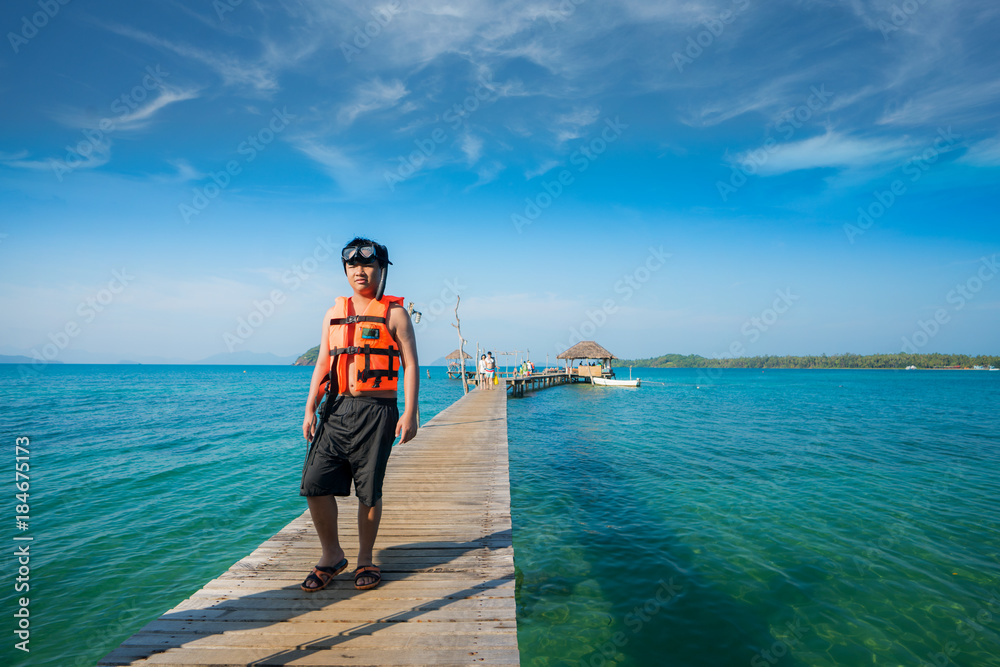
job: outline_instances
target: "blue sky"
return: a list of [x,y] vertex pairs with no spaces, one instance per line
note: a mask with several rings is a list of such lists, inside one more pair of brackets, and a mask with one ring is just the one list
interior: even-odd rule
[[385,242],[393,259],[388,292],[406,297],[425,315],[418,328],[420,356],[428,362],[457,347],[451,312],[459,292],[464,337],[494,349],[527,349],[539,361],[581,338],[595,339],[622,358],[676,352],[709,356],[896,352],[908,344],[921,352],[1000,353],[1000,234],[996,220],[1000,151],[999,7],[993,2],[767,2],[744,0],[665,2],[333,2],[316,0],[141,3],[15,0],[0,9],[0,209],[0,354],[40,354],[62,361],[195,360],[231,350],[293,355],[317,343],[324,310],[348,287],[333,251],[357,233]]

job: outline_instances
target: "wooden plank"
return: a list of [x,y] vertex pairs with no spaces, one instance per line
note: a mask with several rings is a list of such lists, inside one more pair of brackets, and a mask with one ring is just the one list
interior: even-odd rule
[[[436,634],[442,632],[438,622],[417,623],[377,622],[360,624],[352,621],[330,621],[269,624],[233,621],[179,621],[167,619],[158,619],[151,622],[133,637],[150,638],[157,634],[183,634],[218,635],[232,633],[245,633],[253,635],[264,633],[304,634],[322,637],[332,634],[358,635],[387,634]],[[514,621],[446,621],[448,633],[470,634],[497,633],[509,634],[516,626]]]
[[[478,649],[474,646],[458,649],[426,649],[420,650],[394,649],[353,650],[342,644],[333,649],[301,649],[294,647],[281,650],[270,649],[224,648],[220,649],[176,648],[152,655],[138,665],[203,665],[217,667],[243,667],[247,665],[276,666],[390,665],[430,665],[434,664],[451,665],[519,665],[516,647]],[[137,657],[149,649],[143,647],[135,647],[133,655]],[[135,662],[118,662],[119,665],[136,664]]]
[[[191,597],[151,622],[100,661],[99,665],[343,665],[518,664],[516,613],[506,429],[506,392],[472,392],[427,423],[412,441],[394,449],[386,476],[383,515],[374,557],[383,569],[384,580],[375,590],[355,591],[349,570],[320,592],[304,593],[298,585],[322,553],[307,510]],[[357,550],[356,497],[338,498],[341,542],[351,562]]]
[[[122,646],[141,646],[166,649],[181,644],[185,648],[282,648],[290,646],[308,649],[328,649],[344,645],[350,639],[350,649],[369,651],[373,649],[462,648],[473,646],[497,648],[516,646],[516,637],[507,632],[482,633],[474,626],[467,632],[390,633],[384,628],[371,628],[367,626],[360,626],[357,633],[333,634],[318,638],[312,633],[278,632],[266,632],[262,630],[247,630],[214,634],[183,633],[138,635],[127,640]],[[389,626],[406,626],[398,623]]]

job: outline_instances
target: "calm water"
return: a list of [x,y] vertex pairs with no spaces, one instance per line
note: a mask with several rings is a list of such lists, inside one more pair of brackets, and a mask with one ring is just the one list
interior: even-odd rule
[[716,371],[713,378],[692,370],[636,370],[648,383],[638,389],[612,389],[579,385],[550,389],[508,405],[520,647],[526,665],[969,665],[1000,665],[1000,423],[1000,373],[856,371]]
[[[306,509],[297,489],[307,445],[301,435],[304,402],[312,367],[52,365],[23,379],[14,365],[0,365],[0,397],[7,464],[14,466],[14,437],[30,436],[30,531],[16,532],[13,475],[8,480],[5,574],[0,601],[3,617],[0,665],[49,665],[60,667],[91,665],[141,627],[198,590]],[[14,534],[31,535],[31,654],[13,649],[14,609]],[[431,368],[432,380],[421,380],[421,423],[461,396],[461,383],[446,381],[444,368]]]
[[[550,389],[509,403],[512,495],[518,580],[519,643],[525,665],[913,665],[928,664],[1000,665],[1000,518],[1000,448],[996,419],[1000,372],[724,371],[708,378],[693,371],[640,371],[646,385],[637,390],[575,386]],[[32,652],[28,660],[7,641],[0,645],[0,665],[88,665],[230,566],[304,510],[297,483],[306,446],[299,433],[309,367],[66,366],[21,381],[16,368],[0,366],[0,404],[11,463],[14,436],[31,436]],[[421,388],[421,422],[461,396],[461,385],[436,367]],[[10,584],[2,586],[3,609],[14,609]],[[14,499],[10,498],[8,544],[12,546]]]

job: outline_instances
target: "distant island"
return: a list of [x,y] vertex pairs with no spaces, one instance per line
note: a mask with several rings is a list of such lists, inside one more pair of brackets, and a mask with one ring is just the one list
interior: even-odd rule
[[294,361],[292,365],[297,366],[314,366],[316,363],[319,351],[319,347],[318,345],[303,353],[300,357]]
[[55,363],[60,364],[64,362],[54,360],[52,361],[45,361],[21,355],[0,355],[0,364],[27,364],[50,363]]
[[927,354],[908,354],[904,353],[861,355],[847,353],[838,355],[782,356],[767,355],[754,357],[708,358],[697,355],[668,354],[653,358],[615,360],[614,365],[620,367],[627,366],[657,368],[736,368],[759,369],[905,369],[911,366],[921,369],[961,369],[986,368],[1000,365],[1000,356],[979,355],[974,357],[966,355],[931,353]]

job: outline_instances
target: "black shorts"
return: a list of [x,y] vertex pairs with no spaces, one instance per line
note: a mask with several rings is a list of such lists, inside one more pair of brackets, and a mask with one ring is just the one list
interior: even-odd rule
[[304,465],[300,492],[302,496],[349,496],[352,478],[357,496],[361,503],[372,507],[382,496],[382,486],[387,464],[395,437],[395,429],[399,416],[396,400],[390,398],[358,397],[342,394],[335,397],[330,414],[324,424],[317,426],[323,430],[313,445]]

